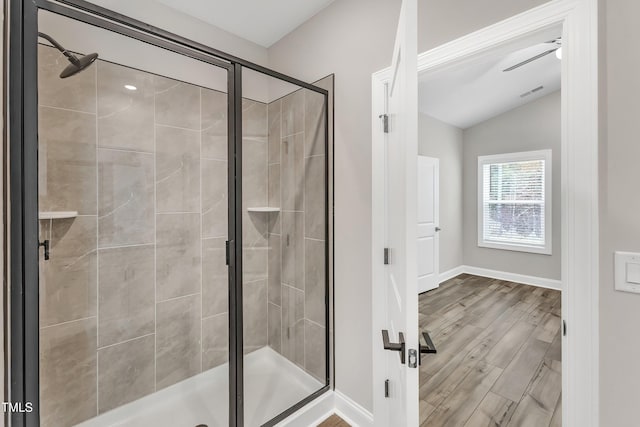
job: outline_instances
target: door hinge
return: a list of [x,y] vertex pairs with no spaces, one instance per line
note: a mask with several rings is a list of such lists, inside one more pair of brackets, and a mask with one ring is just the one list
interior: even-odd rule
[[383,114],[379,115],[379,118],[382,119],[383,127],[383,132],[385,133],[389,133],[389,118],[388,114]]
[[384,385],[384,397],[387,398],[390,396],[390,380],[388,379],[386,379]]
[[225,262],[228,267],[230,264],[230,243],[231,242],[227,241],[225,243]]
[[390,248],[384,248],[384,264],[386,265],[390,264],[391,261],[390,260],[391,253]]
[[567,325],[565,320],[562,321],[563,331],[563,336],[566,336],[567,334]]

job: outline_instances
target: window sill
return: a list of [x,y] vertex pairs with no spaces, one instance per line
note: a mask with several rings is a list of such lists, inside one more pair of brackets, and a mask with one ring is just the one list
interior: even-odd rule
[[478,247],[485,248],[495,249],[529,253],[545,255],[552,255],[552,251],[551,247],[542,247],[521,245],[498,242],[488,242],[484,241],[482,242],[478,242]]

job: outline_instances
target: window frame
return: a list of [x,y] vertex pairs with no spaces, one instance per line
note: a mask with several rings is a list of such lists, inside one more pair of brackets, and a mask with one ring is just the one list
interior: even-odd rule
[[[548,255],[552,255],[552,201],[553,197],[552,190],[552,170],[553,166],[551,149],[509,153],[490,155],[478,156],[477,183],[477,221],[478,247],[531,253]],[[488,164],[531,161],[534,160],[544,160],[544,183],[544,245],[523,244],[485,240],[484,235],[485,218],[484,213],[484,166]]]

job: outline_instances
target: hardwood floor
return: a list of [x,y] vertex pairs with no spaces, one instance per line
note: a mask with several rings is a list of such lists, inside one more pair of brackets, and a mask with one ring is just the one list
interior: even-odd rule
[[337,415],[336,416],[335,414],[330,417],[318,425],[318,427],[351,427],[351,426]]
[[424,355],[420,369],[420,414],[421,426],[436,427],[561,427],[561,379],[560,292],[526,285],[463,274],[444,283],[438,289],[420,295],[419,306],[420,327],[430,333],[438,351],[437,355]]

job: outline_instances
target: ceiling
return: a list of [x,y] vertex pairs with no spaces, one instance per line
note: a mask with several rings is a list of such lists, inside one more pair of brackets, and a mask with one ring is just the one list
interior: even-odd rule
[[192,16],[240,37],[253,42],[264,47],[269,47],[330,4],[333,0],[234,0],[158,0],[156,1],[176,10]]
[[[537,99],[560,89],[561,81],[561,62],[553,53],[512,71],[502,72],[507,68],[544,51],[548,50],[550,45],[544,43],[561,35],[561,28],[551,28],[535,35],[491,51],[455,67],[419,76],[419,108],[421,112],[442,121],[463,129],[470,127]],[[544,88],[524,96],[520,96],[541,86]]]

